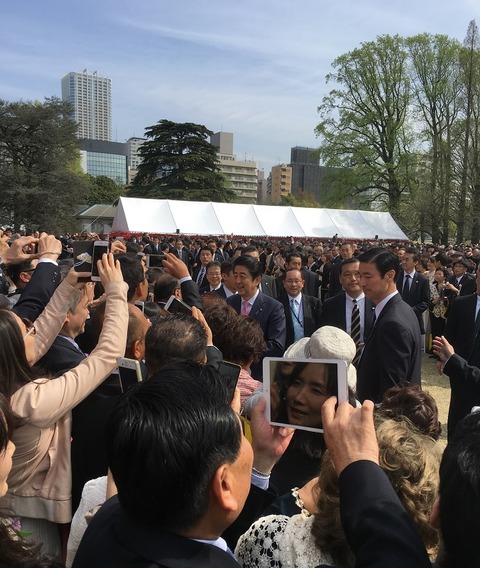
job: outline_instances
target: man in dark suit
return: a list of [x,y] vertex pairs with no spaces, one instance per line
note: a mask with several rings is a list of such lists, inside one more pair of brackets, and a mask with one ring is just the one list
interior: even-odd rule
[[[285,270],[292,269],[296,269],[301,270],[303,278],[305,282],[305,291],[310,296],[318,298],[318,293],[320,285],[320,281],[317,274],[308,270],[306,266],[307,261],[305,257],[297,252],[287,254],[285,265]],[[276,278],[276,285],[278,294],[285,294],[283,283],[285,276],[285,272]]]
[[[339,278],[342,262],[334,262],[332,268],[330,272],[330,276],[328,293],[328,297],[331,298],[342,292],[342,286]],[[353,258],[353,249],[351,243],[343,243],[340,248],[340,255],[341,261],[348,259]]]
[[210,292],[214,292],[220,296],[226,299],[226,294],[223,288],[222,283],[221,263],[215,261],[211,261],[206,267],[206,276],[208,283],[206,286],[202,287],[199,291],[201,295]]
[[[458,297],[452,303],[449,311],[444,336],[453,347],[457,356],[462,359],[470,366],[480,368],[480,321],[476,322],[480,309],[480,271],[477,269],[476,284],[477,293]],[[454,360],[448,362],[443,371],[450,378],[451,395],[448,418],[448,436],[450,440],[459,421],[470,412],[472,407],[480,404],[480,391],[475,383],[464,376],[461,368],[454,365]]]
[[471,274],[467,272],[469,265],[467,261],[463,259],[459,259],[454,262],[452,267],[453,271],[453,275],[448,278],[449,290],[451,290],[459,296],[465,296],[475,293],[476,289],[475,277]]
[[302,293],[305,283],[303,279],[301,271],[296,269],[288,269],[285,274],[284,286],[286,293],[279,297],[279,301],[283,304],[286,318],[286,341],[285,348],[287,348],[300,338],[305,337],[310,337],[320,327],[320,319],[322,311],[322,305],[320,300]]
[[[278,290],[276,284],[275,278],[273,276],[267,275],[262,272],[261,280],[259,286],[260,291],[264,294],[273,298],[278,298]],[[241,255],[249,256],[256,259],[260,262],[260,255],[256,247],[252,245],[248,245],[242,249]]]
[[[227,298],[227,303],[233,307],[239,314],[249,316],[258,321],[263,331],[266,345],[261,357],[271,356],[275,357],[282,356],[285,349],[286,331],[285,313],[281,303],[259,291],[258,287],[261,280],[261,265],[259,261],[249,256],[241,255],[234,262],[234,272],[238,294]],[[262,361],[251,366],[252,376],[258,380],[262,380]]]
[[420,259],[420,254],[416,248],[407,248],[401,259],[401,264],[402,268],[399,272],[396,282],[397,288],[404,301],[411,306],[417,317],[422,336],[425,334],[425,330],[423,318],[423,313],[428,309],[430,302],[430,288],[428,279],[416,271],[416,267]]
[[204,287],[204,286],[208,285],[208,281],[206,277],[206,267],[213,259],[213,252],[211,248],[207,246],[203,246],[200,250],[198,255],[198,259],[199,265],[193,272],[193,280],[197,285],[199,289]]
[[173,252],[178,258],[184,262],[189,269],[191,270],[192,260],[191,256],[188,250],[184,245],[182,239],[177,238],[175,242],[175,248]]
[[220,535],[240,514],[249,492],[253,458],[252,447],[243,435],[238,417],[230,405],[218,376],[214,376],[209,368],[197,363],[185,362],[165,366],[160,373],[130,390],[119,400],[107,423],[107,451],[110,466],[119,494],[106,502],[92,520],[83,538],[74,562],[75,568],[98,568],[109,565],[120,568],[141,565],[145,567],[165,567],[218,568],[239,567]]
[[86,356],[74,339],[85,331],[85,323],[89,316],[89,312],[93,297],[93,288],[88,282],[82,290],[75,289],[70,296],[68,301],[67,312],[63,326],[47,353],[39,360],[38,365],[46,370],[51,374],[56,377],[77,366]]
[[149,258],[149,267],[161,266],[161,259],[160,257],[163,253],[160,242],[159,237],[155,237],[144,247],[143,251]]
[[360,401],[368,399],[377,403],[381,402],[384,392],[390,387],[405,381],[420,385],[421,363],[421,337],[417,318],[411,307],[403,301],[396,288],[396,278],[400,269],[399,258],[389,250],[381,248],[372,248],[359,257],[360,282],[366,297],[375,304],[375,323],[367,339],[358,365],[357,380],[357,395]]
[[[370,300],[366,298],[360,284],[359,261],[353,257],[343,261],[340,265],[340,270],[339,277],[343,292],[325,300],[323,305],[320,326],[330,325],[341,329],[350,335],[356,343],[359,356],[354,359],[355,366],[358,362],[358,359],[366,338],[371,328],[375,306]],[[355,306],[357,306],[359,318],[359,327],[355,325]]]

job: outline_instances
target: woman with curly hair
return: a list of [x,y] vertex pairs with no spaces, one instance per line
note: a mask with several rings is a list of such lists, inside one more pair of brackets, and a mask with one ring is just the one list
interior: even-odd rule
[[[278,568],[293,566],[297,568],[307,568],[321,564],[351,567],[355,566],[355,558],[345,538],[340,519],[338,480],[329,452],[324,453],[317,489],[317,510],[314,515],[302,514],[293,516],[273,515],[259,519],[239,540],[235,553],[241,565],[245,567]],[[379,447],[379,464],[385,472],[422,538],[427,549],[434,558],[438,545],[438,533],[429,524],[430,514],[437,494],[441,453],[434,440],[415,429],[407,419],[389,419],[377,416],[377,435]]]

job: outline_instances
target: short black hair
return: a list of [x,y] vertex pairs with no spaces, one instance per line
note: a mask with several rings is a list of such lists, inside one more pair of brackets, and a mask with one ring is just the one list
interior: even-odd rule
[[400,261],[397,255],[385,248],[380,247],[376,247],[368,250],[358,257],[358,261],[361,263],[367,263],[374,264],[381,276],[383,278],[388,271],[393,270],[395,271],[395,275],[399,275],[400,265]]
[[169,274],[165,273],[158,277],[155,283],[154,288],[154,298],[155,302],[167,302],[170,296],[174,294],[175,290],[180,288],[180,283],[178,279]]
[[227,274],[227,275],[231,273],[233,269],[233,261],[231,260],[224,260],[221,264],[221,273]]
[[208,269],[212,267],[218,267],[220,270],[221,272],[221,266],[222,266],[220,262],[216,261],[212,261],[208,263],[205,268],[208,273]]
[[413,260],[416,262],[418,262],[420,260],[421,256],[419,250],[414,247],[409,247],[405,249],[405,253],[413,256]]
[[350,264],[357,263],[359,262],[359,259],[356,257],[352,257],[341,261],[341,265],[340,263],[340,274],[344,273],[343,272],[344,267]]
[[186,360],[198,362],[204,359],[206,354],[207,338],[204,327],[198,320],[187,314],[172,314],[154,322],[147,332],[145,342],[145,363],[147,367],[147,375],[151,377],[167,364],[177,360]]
[[210,367],[191,362],[178,362],[167,366],[149,380],[132,387],[118,402],[110,415],[106,428],[108,463],[118,490],[118,498],[126,513],[142,523],[171,532],[180,532],[194,527],[207,511],[209,496],[209,485],[214,474],[221,464],[235,462],[240,452],[242,435],[238,419],[229,403],[225,386],[215,371]]
[[262,266],[260,262],[254,258],[247,255],[241,255],[235,259],[233,263],[234,269],[238,266],[242,266],[246,268],[249,272],[252,278],[254,279],[262,275]]
[[131,300],[135,294],[137,286],[143,283],[146,277],[143,263],[138,256],[134,255],[128,254],[121,254],[116,256],[116,260],[118,260],[120,264],[124,281],[128,284],[127,301]]

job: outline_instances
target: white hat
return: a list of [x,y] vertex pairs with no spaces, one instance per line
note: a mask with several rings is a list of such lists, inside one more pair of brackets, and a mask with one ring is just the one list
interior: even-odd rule
[[285,353],[283,357],[290,358],[295,358],[300,357],[324,359],[336,359],[345,360],[348,365],[347,369],[348,383],[349,387],[355,390],[356,388],[357,377],[356,370],[352,363],[356,353],[356,348],[355,343],[351,337],[341,329],[331,326],[324,326],[315,331],[311,338],[302,338],[290,346]]

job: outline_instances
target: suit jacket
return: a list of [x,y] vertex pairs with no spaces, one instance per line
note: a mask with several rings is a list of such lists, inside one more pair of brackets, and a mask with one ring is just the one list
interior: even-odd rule
[[261,290],[264,294],[273,298],[278,298],[278,292],[274,276],[270,276],[263,273],[261,281]]
[[343,260],[341,262],[337,262],[333,264],[329,276],[329,282],[328,297],[331,298],[341,293],[343,289],[339,279],[341,269]]
[[[416,271],[411,283],[408,295],[404,300],[410,305],[416,314],[421,332],[421,334],[425,334],[425,330],[423,318],[423,312],[428,309],[430,302],[430,288],[428,279]],[[397,288],[400,294],[402,294],[405,274],[401,268],[396,280]]]
[[[461,286],[459,296],[463,296],[473,294],[476,292],[476,280],[474,276],[469,273],[465,273],[460,282]],[[447,282],[452,283],[455,287],[456,283],[456,277],[453,275],[448,278]]]
[[[320,327],[327,326],[325,325],[336,327],[346,332],[346,295],[344,290],[340,294],[326,299],[323,304],[322,313],[320,323]],[[366,339],[371,327],[373,316],[374,305],[369,299],[365,298],[365,304],[364,319],[362,328],[364,333],[364,339]]]
[[[322,307],[321,301],[317,298],[302,294],[302,299],[301,306],[303,315],[304,337],[310,337],[320,326]],[[288,295],[284,295],[279,298],[279,301],[283,304],[286,318],[286,340],[285,349],[294,343],[294,331],[293,320]]]
[[475,338],[474,328],[477,299],[477,294],[472,294],[462,297],[458,297],[451,303],[444,334],[446,338],[453,346],[456,354],[445,364],[444,373],[450,378],[451,396],[448,417],[448,435],[450,439],[459,421],[468,414],[473,406],[480,404],[480,391],[474,379],[480,366],[480,348],[479,337]]
[[[262,357],[278,357],[283,355],[285,349],[286,331],[286,320],[283,305],[278,301],[268,296],[260,291],[252,307],[249,315],[259,323],[263,331],[266,344]],[[227,298],[227,303],[233,307],[239,315],[241,312],[241,303],[243,299],[237,294]],[[262,366],[262,361],[251,366],[251,373],[254,378],[261,381],[263,377]]]
[[[224,298],[226,298],[226,294],[222,284],[220,287],[220,288],[214,291],[215,293]],[[200,295],[210,292],[210,286],[208,283],[208,285],[201,288],[200,289],[199,291]]]
[[351,464],[341,472],[339,479],[340,505],[341,519],[346,538],[356,557],[355,568],[406,568],[431,568],[431,563],[422,541],[410,518],[392,487],[385,473],[375,463],[368,461],[358,461]]
[[362,403],[366,398],[377,403],[381,402],[384,392],[389,388],[404,381],[408,381],[414,384],[421,385],[421,337],[417,318],[411,307],[396,293],[383,308],[366,342],[358,365],[357,376],[357,396]]
[[446,362],[443,372],[449,377],[451,389],[451,397],[448,418],[448,438],[451,439],[459,422],[471,412],[472,406],[480,406],[480,368],[477,366],[469,365],[468,362],[457,354],[455,354]]
[[187,267],[191,268],[192,261],[191,256],[188,250],[184,246],[179,252],[177,248],[174,249],[174,254],[181,260],[185,263]]
[[58,266],[49,262],[39,262],[30,279],[12,310],[16,314],[20,317],[26,318],[35,323],[36,318],[40,315],[52,296],[61,281],[61,274]]
[[105,503],[92,519],[81,542],[73,564],[73,568],[130,568],[137,565],[143,568],[238,568],[239,565],[231,555],[215,546],[203,543],[170,533],[165,532],[131,518],[123,510],[116,495]]
[[58,335],[55,339],[51,347],[38,363],[38,365],[56,377],[60,376],[65,372],[77,366],[86,356],[83,352],[78,349],[66,338],[64,336]]
[[[204,287],[209,285],[206,275],[206,270],[205,273],[202,279],[198,284],[198,289],[200,289]],[[201,269],[201,265],[193,270],[192,280],[196,283],[197,279],[197,277]]]

